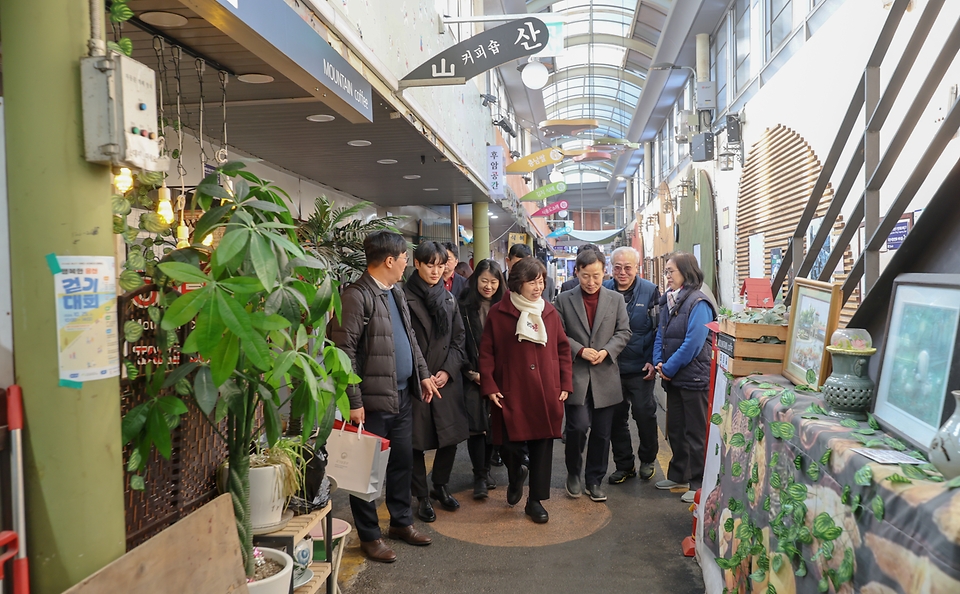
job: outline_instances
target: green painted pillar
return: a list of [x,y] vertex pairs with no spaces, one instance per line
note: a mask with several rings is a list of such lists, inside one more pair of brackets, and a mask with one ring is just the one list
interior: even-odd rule
[[482,260],[490,257],[490,241],[489,228],[488,205],[486,202],[481,202],[472,204],[473,230],[473,244],[474,262],[475,264]]
[[85,55],[89,29],[89,0],[46,0],[39,2],[0,0],[0,37],[3,41],[3,76],[11,254],[15,372],[23,393],[25,409],[24,453],[27,537],[32,593],[59,593],[125,553],[124,479],[121,443],[119,381],[115,378],[84,383],[81,390],[58,387],[58,361],[53,278],[44,255],[115,255],[112,229],[110,168],[84,161],[79,59]]

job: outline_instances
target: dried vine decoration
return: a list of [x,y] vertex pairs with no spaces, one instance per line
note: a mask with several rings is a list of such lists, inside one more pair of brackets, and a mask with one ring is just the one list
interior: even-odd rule
[[185,176],[186,172],[183,162],[183,133],[181,72],[180,68],[182,59],[182,49],[178,46],[174,46],[173,50],[174,76],[176,83],[176,109],[177,117],[176,128],[178,143],[178,147],[175,152],[175,156],[177,160],[177,170],[179,177],[181,191],[181,195],[185,195],[186,191],[185,184]]
[[210,160],[205,151],[203,138],[204,132],[204,119],[205,109],[204,102],[205,100],[203,82],[203,77],[205,69],[205,60],[196,57],[195,66],[198,78],[199,92],[199,102],[198,107],[199,111],[198,138],[200,149],[200,157],[201,167],[200,171],[201,177],[206,177],[206,163]]

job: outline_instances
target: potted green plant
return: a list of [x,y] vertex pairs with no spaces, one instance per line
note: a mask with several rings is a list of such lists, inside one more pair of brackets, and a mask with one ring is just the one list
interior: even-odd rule
[[[327,440],[337,407],[345,418],[350,414],[346,386],[359,381],[347,356],[324,337],[328,317],[339,314],[337,280],[324,273],[324,263],[306,252],[297,237],[295,223],[277,187],[244,170],[243,162],[228,162],[203,179],[191,201],[204,212],[195,225],[189,246],[169,250],[156,265],[153,281],[161,293],[157,316],[161,333],[186,332],[180,352],[194,355],[194,360],[148,379],[154,398],[130,411],[123,420],[124,441],[133,444],[128,465],[132,486],[143,485],[142,473],[152,447],[169,458],[171,430],[188,409],[179,396],[159,396],[162,387],[177,386],[179,395],[189,395],[227,445],[229,470],[227,488],[233,500],[244,565],[248,578],[255,574],[250,513],[250,459],[260,441],[273,448],[280,438],[281,387],[294,386],[289,397],[292,413],[303,417],[303,443],[319,423],[318,444]],[[223,236],[211,250],[202,241],[219,228]],[[164,338],[164,367],[176,342]],[[232,186],[220,184],[221,177],[232,180]]]

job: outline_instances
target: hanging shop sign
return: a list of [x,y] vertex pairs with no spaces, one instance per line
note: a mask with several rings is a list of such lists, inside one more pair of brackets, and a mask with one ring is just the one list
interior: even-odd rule
[[570,234],[573,230],[572,226],[565,226],[554,231],[547,235],[548,238],[555,238]]
[[46,258],[53,274],[56,305],[59,369],[59,378],[62,386],[79,388],[80,382],[119,376],[119,348],[117,303],[115,283],[115,257],[85,256],[55,256],[51,254]]
[[564,193],[567,189],[567,184],[562,181],[543,186],[524,195],[521,199],[523,201],[543,201],[550,197]]
[[485,31],[449,48],[438,54],[412,71],[399,82],[399,89],[421,86],[459,85],[482,73],[506,63],[535,54],[543,50],[551,38],[547,27],[540,19],[533,17],[525,17]]
[[559,148],[551,147],[518,159],[509,165],[506,170],[508,174],[520,174],[532,172],[541,167],[559,163],[563,160],[564,156],[563,152]]
[[511,232],[509,234],[509,238],[508,242],[510,246],[517,244],[528,244],[528,235],[525,233],[517,233]]
[[488,165],[487,169],[488,175],[488,185],[490,189],[490,197],[494,199],[502,199],[506,197],[505,191],[504,168],[504,149],[500,146],[494,145],[487,147],[487,151]]
[[260,0],[239,2],[235,0],[182,0],[184,4],[234,40],[352,123],[373,122],[373,95],[370,83],[335,50],[284,0]]
[[567,200],[560,200],[560,201],[550,204],[529,215],[532,217],[548,216],[569,209],[569,204]]

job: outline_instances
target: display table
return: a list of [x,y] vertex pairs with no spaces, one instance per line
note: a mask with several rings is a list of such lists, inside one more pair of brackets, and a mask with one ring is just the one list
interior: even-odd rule
[[873,449],[906,449],[902,444],[865,422],[841,424],[841,420],[818,412],[811,405],[823,405],[818,395],[795,391],[791,382],[780,376],[754,376],[729,380],[721,375],[711,431],[698,532],[697,550],[709,592],[794,592],[935,593],[960,592],[960,489],[948,490],[933,466],[882,465],[850,450],[868,441]]

